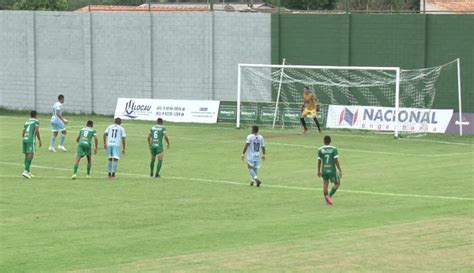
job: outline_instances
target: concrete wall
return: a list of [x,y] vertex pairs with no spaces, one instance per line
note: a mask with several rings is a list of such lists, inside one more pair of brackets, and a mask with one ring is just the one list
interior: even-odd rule
[[6,107],[20,109],[34,108],[35,98],[35,65],[34,50],[33,19],[32,13],[5,13],[0,16],[0,105]]
[[65,112],[113,114],[117,97],[236,100],[237,64],[245,62],[271,63],[271,17],[267,14],[217,13],[92,13],[0,11],[0,106],[13,109],[36,109],[42,112],[49,112],[59,93],[66,96]]
[[204,13],[164,13],[157,16],[153,16],[153,35],[152,37],[154,45],[152,54],[153,66],[153,83],[154,89],[153,98],[183,99],[187,98],[204,99],[212,99],[212,65],[213,61],[212,32],[212,14]]
[[36,61],[35,77],[36,81],[36,109],[41,112],[49,112],[58,94],[63,94],[66,98],[66,109],[73,112],[90,111],[90,105],[91,93],[87,83],[90,58],[86,58],[85,37],[89,33],[84,33],[84,23],[87,19],[85,15],[77,16],[71,13],[52,14],[50,13],[37,13],[35,16],[35,30],[33,34],[35,37],[35,47],[32,51]]
[[137,13],[91,13],[92,49],[92,67],[93,113],[110,114],[111,110],[115,108],[116,98],[121,97],[151,98],[151,63],[150,52],[151,48],[150,35],[150,19],[149,14]]

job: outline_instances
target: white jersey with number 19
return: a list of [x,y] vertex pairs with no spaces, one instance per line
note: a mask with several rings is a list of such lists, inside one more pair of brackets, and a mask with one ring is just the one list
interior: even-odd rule
[[104,131],[107,135],[107,145],[110,146],[121,146],[122,137],[123,138],[127,137],[126,136],[125,130],[122,126],[115,124],[108,126],[108,128]]
[[262,135],[256,134],[249,134],[246,139],[246,143],[249,144],[249,145],[247,153],[247,160],[252,161],[259,160],[260,158],[262,148],[265,147],[264,139]]

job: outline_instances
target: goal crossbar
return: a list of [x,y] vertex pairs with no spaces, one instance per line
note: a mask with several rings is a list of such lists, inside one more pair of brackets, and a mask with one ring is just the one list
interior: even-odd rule
[[277,65],[255,64],[248,64],[240,63],[242,64],[238,64],[239,68],[243,67],[266,68],[299,68],[303,69],[307,68],[312,69],[316,69],[339,70],[379,70],[396,71],[400,69],[400,67],[382,67],[360,66],[325,66],[303,65],[290,65],[282,64]]

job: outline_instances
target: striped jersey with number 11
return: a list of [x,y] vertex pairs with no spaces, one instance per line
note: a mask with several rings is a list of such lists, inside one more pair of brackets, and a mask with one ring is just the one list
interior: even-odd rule
[[108,127],[105,131],[107,135],[107,146],[121,146],[122,137],[123,138],[127,137],[126,136],[125,130],[122,126],[117,124],[113,124]]

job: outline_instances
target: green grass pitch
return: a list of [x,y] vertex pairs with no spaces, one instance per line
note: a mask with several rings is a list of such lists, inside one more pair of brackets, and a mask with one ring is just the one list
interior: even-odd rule
[[[231,125],[208,125],[166,124],[172,145],[166,152],[161,179],[149,179],[149,155],[146,142],[146,135],[153,122],[125,121],[123,125],[128,133],[128,152],[119,162],[118,178],[112,181],[106,178],[106,156],[102,146],[101,134],[112,121],[110,117],[64,115],[70,120],[66,145],[68,152],[47,152],[50,136],[49,116],[41,115],[40,119],[43,147],[38,149],[32,167],[35,178],[28,180],[21,177],[23,158],[20,133],[27,114],[3,113],[0,117],[0,210],[0,272],[289,272],[411,272],[415,271],[444,272],[472,272],[474,265],[474,223],[473,138],[438,135],[395,140],[392,135],[382,135],[360,132],[328,131],[339,150],[344,175],[340,189],[334,197],[334,207],[326,206],[322,197],[321,182],[316,176],[316,148],[321,145],[322,136],[314,132],[303,136],[299,129],[277,130],[262,128],[261,133],[265,137],[268,156],[259,174],[263,182],[262,188],[250,187],[248,174],[240,156],[249,128],[238,130]],[[81,162],[78,180],[71,180],[75,146],[74,139],[88,118],[92,118],[99,133],[99,153],[93,157],[92,178],[85,179],[85,161]]]

